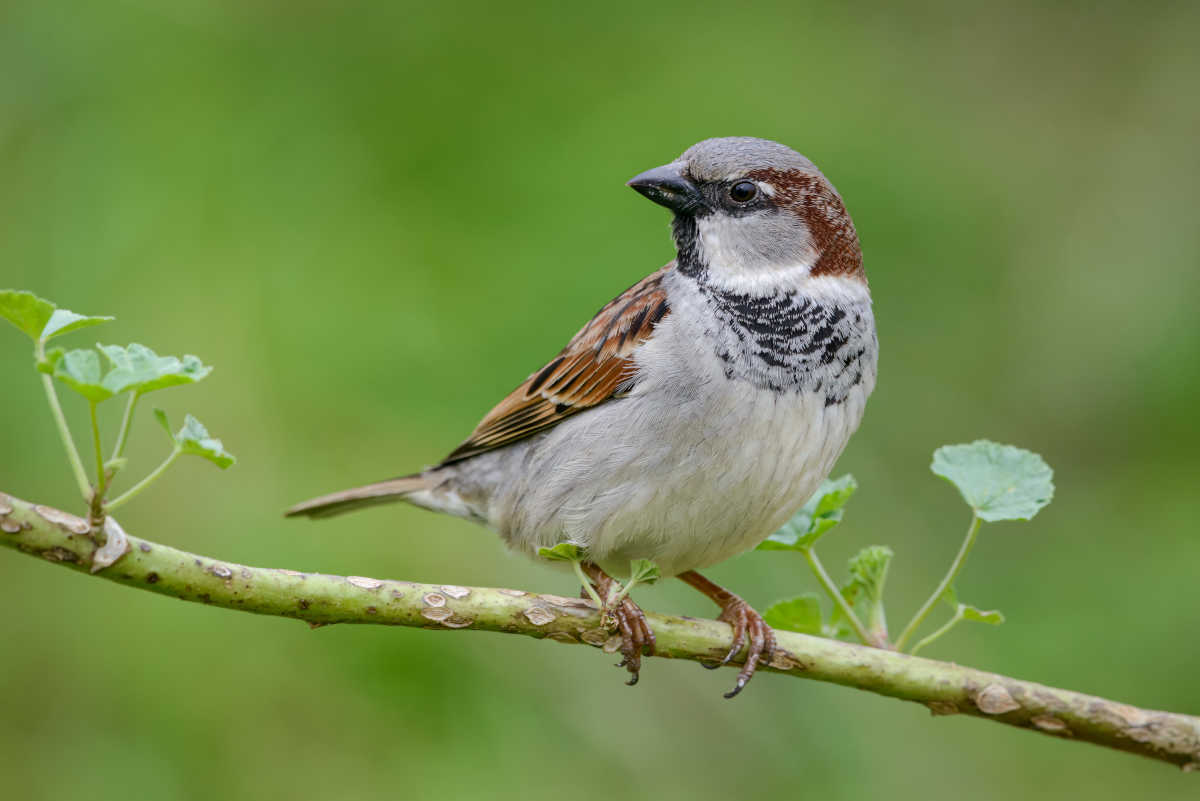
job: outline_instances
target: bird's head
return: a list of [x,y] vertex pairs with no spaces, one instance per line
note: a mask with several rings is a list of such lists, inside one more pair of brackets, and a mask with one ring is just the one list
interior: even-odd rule
[[678,253],[679,268],[736,291],[758,294],[823,276],[837,276],[866,282],[857,234],[838,193],[811,161],[789,148],[773,141],[744,137],[706,139],[685,151],[677,160],[645,172],[630,180],[627,184],[651,200],[675,212],[673,231]]

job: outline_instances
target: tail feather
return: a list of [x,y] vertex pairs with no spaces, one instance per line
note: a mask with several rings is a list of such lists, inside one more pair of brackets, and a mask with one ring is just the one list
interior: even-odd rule
[[371,506],[406,500],[406,496],[412,493],[430,488],[431,481],[422,475],[411,475],[379,482],[318,497],[293,506],[284,513],[288,517],[304,516],[314,519],[328,517]]

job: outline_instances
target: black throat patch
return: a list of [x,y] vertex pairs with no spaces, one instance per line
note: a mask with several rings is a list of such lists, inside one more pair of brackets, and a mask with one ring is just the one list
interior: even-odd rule
[[716,355],[724,363],[726,379],[748,381],[761,388],[777,392],[816,392],[824,395],[826,407],[844,402],[851,389],[861,384],[867,374],[874,375],[877,346],[869,305],[857,303],[846,304],[822,302],[793,289],[765,296],[731,292],[714,287],[699,277],[696,284],[719,322]]
[[697,278],[707,273],[706,267],[702,262],[699,250],[699,231],[696,217],[692,214],[676,214],[672,223],[672,234],[677,250],[677,268],[682,274]]
[[826,407],[843,403],[852,389],[868,378],[874,380],[878,347],[869,302],[835,302],[819,300],[792,288],[765,295],[733,292],[714,285],[699,249],[699,231],[695,215],[677,214],[671,227],[677,248],[677,270],[692,281],[718,322],[709,333],[716,342],[715,354],[723,362],[726,379],[746,381],[774,392],[815,392],[824,394]]

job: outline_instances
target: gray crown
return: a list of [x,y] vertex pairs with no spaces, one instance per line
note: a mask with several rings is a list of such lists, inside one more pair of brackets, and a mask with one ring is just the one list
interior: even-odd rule
[[794,170],[822,175],[810,160],[788,147],[773,141],[750,137],[725,137],[704,140],[687,149],[678,160],[687,165],[687,171],[695,181],[731,180],[753,170],[769,169]]

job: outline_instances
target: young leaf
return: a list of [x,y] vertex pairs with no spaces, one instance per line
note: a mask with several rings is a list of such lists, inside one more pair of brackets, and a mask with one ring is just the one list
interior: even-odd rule
[[577,545],[567,542],[557,544],[551,548],[539,548],[538,555],[543,558],[553,561],[557,561],[580,562],[586,559],[585,551]]
[[816,593],[808,593],[789,599],[778,601],[767,608],[763,616],[770,627],[819,636],[823,634],[820,603]]
[[5,290],[0,292],[0,315],[35,341],[41,337],[43,331],[55,310],[55,305],[27,291]]
[[155,408],[153,411],[154,416],[169,437],[174,441],[175,437],[171,429],[166,412],[159,408]]
[[636,559],[631,561],[630,570],[631,577],[629,583],[631,585],[636,583],[651,584],[655,582],[661,578],[661,574],[659,569],[655,563],[650,560],[644,559]]
[[185,355],[182,360],[173,356],[158,356],[152,349],[133,342],[126,348],[113,345],[97,345],[113,367],[104,380],[105,385],[115,394],[131,390],[140,394],[172,386],[194,383],[206,377],[212,368],[204,365],[196,356]]
[[856,480],[850,473],[835,479],[824,481],[816,496],[817,502],[814,516],[821,517],[826,516],[843,508],[858,488]]
[[881,600],[889,563],[894,554],[890,547],[877,545],[864,548],[849,560],[849,568],[852,578],[852,582],[858,585],[870,601],[877,602]]
[[851,582],[859,587],[865,597],[867,628],[874,640],[881,643],[886,642],[887,638],[886,614],[883,601],[884,586],[890,562],[894,554],[890,547],[877,545],[866,547],[850,559],[848,567],[852,577]]
[[980,440],[973,443],[940,447],[934,454],[931,471],[954,484],[979,518],[989,522],[1004,520],[1030,519],[1051,500],[1053,495],[1052,470],[1039,455],[1016,447]]
[[57,309],[56,305],[27,291],[3,290],[0,294],[0,316],[2,316],[35,341],[42,341],[86,327],[109,321],[115,318],[104,316],[89,316],[79,315],[64,309]]
[[113,393],[103,385],[103,375],[99,355],[93,350],[79,349],[65,352],[55,349],[51,362],[53,369],[53,376],[90,401],[97,403],[112,397]]
[[40,338],[44,341],[85,328],[111,321],[116,318],[109,316],[90,316],[80,315],[65,309],[56,309],[52,314],[42,330]]
[[236,459],[224,449],[221,441],[210,436],[206,428],[192,415],[188,414],[185,418],[185,424],[175,436],[176,441],[183,452],[201,456],[223,469],[227,468],[235,463]]
[[975,607],[963,604],[959,604],[959,608],[962,618],[966,620],[996,625],[1002,624],[1005,620],[1004,616],[999,610],[980,610]]
[[787,523],[758,546],[758,550],[802,550],[810,548],[830,529],[839,523],[843,516],[843,508],[858,487],[853,475],[848,474],[834,480],[826,480],[815,494]]

